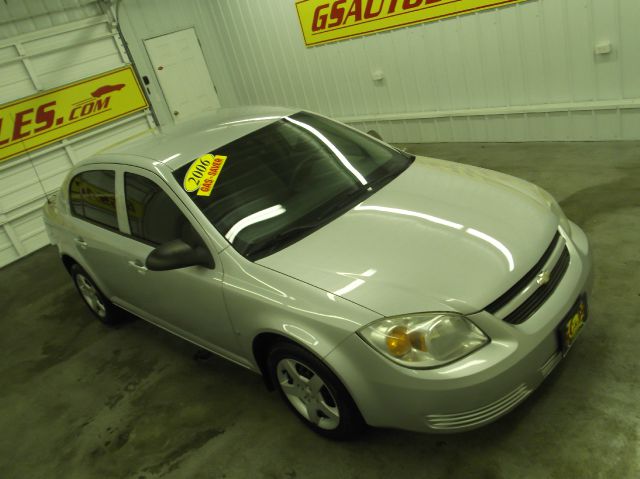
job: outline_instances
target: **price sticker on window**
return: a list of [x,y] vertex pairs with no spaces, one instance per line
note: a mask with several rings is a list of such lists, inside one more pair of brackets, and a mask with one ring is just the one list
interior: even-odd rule
[[189,168],[183,180],[183,186],[185,190],[190,193],[197,192],[197,196],[210,196],[219,175],[228,157],[219,155],[206,154],[196,159]]

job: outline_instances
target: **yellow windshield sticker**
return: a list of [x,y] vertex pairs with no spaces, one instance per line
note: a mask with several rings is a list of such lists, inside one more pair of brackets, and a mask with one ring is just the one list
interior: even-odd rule
[[198,196],[210,196],[210,195],[227,158],[226,156],[217,155],[212,159],[212,163],[206,173],[206,175],[197,193]]
[[183,180],[183,186],[185,190],[190,193],[197,191],[197,196],[210,196],[214,186],[227,158],[226,156],[206,154],[197,159],[189,168]]

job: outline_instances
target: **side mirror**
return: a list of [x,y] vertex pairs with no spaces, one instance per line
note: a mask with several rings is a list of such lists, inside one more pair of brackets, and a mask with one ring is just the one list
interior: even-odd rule
[[367,133],[368,135],[381,141],[383,141],[383,140],[380,134],[375,130],[369,130]]
[[203,247],[193,247],[180,239],[176,239],[163,244],[154,249],[148,256],[145,262],[145,266],[150,270],[155,271],[163,271],[177,269],[196,265],[200,265],[209,268],[214,268],[214,262],[210,252]]

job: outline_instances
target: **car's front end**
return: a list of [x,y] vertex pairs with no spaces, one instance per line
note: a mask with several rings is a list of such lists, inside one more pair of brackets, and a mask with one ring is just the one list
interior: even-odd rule
[[[469,354],[443,366],[424,369],[418,364],[402,364],[387,357],[390,353],[370,344],[362,333],[352,335],[325,358],[326,362],[339,372],[369,425],[419,431],[454,432],[472,429],[496,420],[527,398],[560,361],[570,345],[566,341],[574,339],[579,331],[575,330],[571,339],[566,338],[568,324],[588,305],[592,274],[589,243],[586,236],[576,224],[570,224],[571,232],[561,230],[534,269],[524,277],[530,281],[517,283],[500,302],[474,314],[469,314],[465,317],[485,335],[487,341]],[[551,271],[549,282],[540,285],[540,271]]]

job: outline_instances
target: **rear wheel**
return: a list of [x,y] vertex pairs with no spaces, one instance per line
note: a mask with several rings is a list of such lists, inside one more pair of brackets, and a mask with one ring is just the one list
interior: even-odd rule
[[82,267],[77,264],[73,264],[70,269],[70,272],[77,289],[85,303],[94,315],[104,324],[112,325],[117,322],[116,313],[115,309],[111,302],[107,300],[103,293],[99,289],[91,278]]
[[357,435],[364,427],[364,422],[354,402],[338,378],[321,361],[308,351],[292,343],[279,343],[272,348],[268,357],[269,372],[273,383],[278,389],[285,402],[306,425],[319,434],[335,439],[346,439]]

